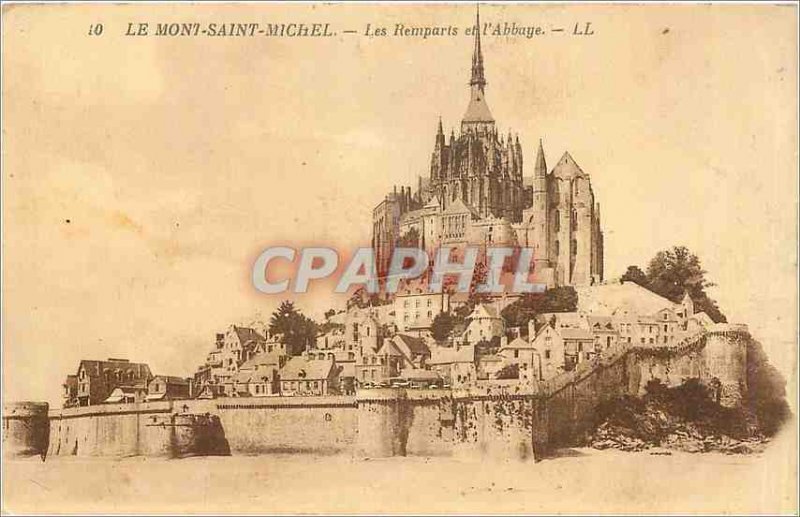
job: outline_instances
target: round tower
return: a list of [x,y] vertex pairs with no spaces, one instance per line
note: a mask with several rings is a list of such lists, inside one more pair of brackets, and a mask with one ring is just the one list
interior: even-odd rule
[[705,357],[707,382],[712,391],[712,395],[719,404],[728,407],[735,407],[741,404],[747,393],[747,344],[750,337],[747,325],[723,324],[715,324],[706,335]]
[[49,422],[48,415],[49,405],[45,402],[12,402],[4,405],[2,418],[3,422],[3,449],[5,458],[34,456],[40,455],[44,458],[47,450],[49,437]]

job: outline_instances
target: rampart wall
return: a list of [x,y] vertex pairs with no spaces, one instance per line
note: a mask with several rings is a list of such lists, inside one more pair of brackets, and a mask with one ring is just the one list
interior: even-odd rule
[[[748,337],[746,327],[725,325],[695,336],[672,347],[639,347],[610,349],[594,360],[580,364],[576,370],[527,386],[495,386],[462,390],[361,389],[356,396],[228,398],[95,406],[50,410],[48,455],[128,456],[135,455],[176,457],[194,454],[260,454],[280,452],[331,453],[351,453],[368,457],[416,455],[530,460],[555,448],[578,444],[595,423],[595,408],[604,401],[624,394],[640,395],[649,381],[656,378],[672,386],[694,376],[716,389],[721,403],[736,406],[745,394],[746,348]],[[16,425],[11,441],[20,444],[36,443],[15,416],[3,414],[4,425]],[[40,417],[38,427],[48,423]]]

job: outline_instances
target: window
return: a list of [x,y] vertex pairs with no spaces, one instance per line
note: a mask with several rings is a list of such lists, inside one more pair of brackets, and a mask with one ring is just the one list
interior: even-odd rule
[[582,352],[583,350],[583,343],[578,343],[578,352]]
[[669,327],[665,324],[663,327],[664,332],[667,332],[668,328]]
[[551,351],[549,350],[545,350],[545,357],[546,359],[550,359],[551,357]]
[[654,340],[651,336],[651,338],[649,338],[649,342],[650,344],[654,344]]
[[519,358],[519,350],[514,350],[514,358]]

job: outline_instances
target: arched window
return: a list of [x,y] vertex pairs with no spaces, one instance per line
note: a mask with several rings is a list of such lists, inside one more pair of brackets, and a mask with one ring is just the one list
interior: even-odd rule
[[556,211],[555,213],[554,220],[554,229],[557,233],[560,229],[560,211]]
[[555,243],[555,254],[558,255],[559,255],[560,251],[560,244],[558,240],[556,240]]

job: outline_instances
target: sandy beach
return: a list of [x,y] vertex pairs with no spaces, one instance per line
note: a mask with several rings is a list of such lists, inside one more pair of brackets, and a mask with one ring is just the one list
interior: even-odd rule
[[137,457],[118,459],[79,458],[27,459],[4,462],[4,513],[124,513],[128,512],[255,513],[565,513],[795,513],[797,506],[794,479],[795,460],[790,452],[793,433],[786,433],[761,454],[746,456],[678,453],[660,455],[580,448],[563,450],[558,456],[535,463],[486,463],[443,458],[413,457],[365,460],[343,456],[287,455],[185,458],[177,461]]

